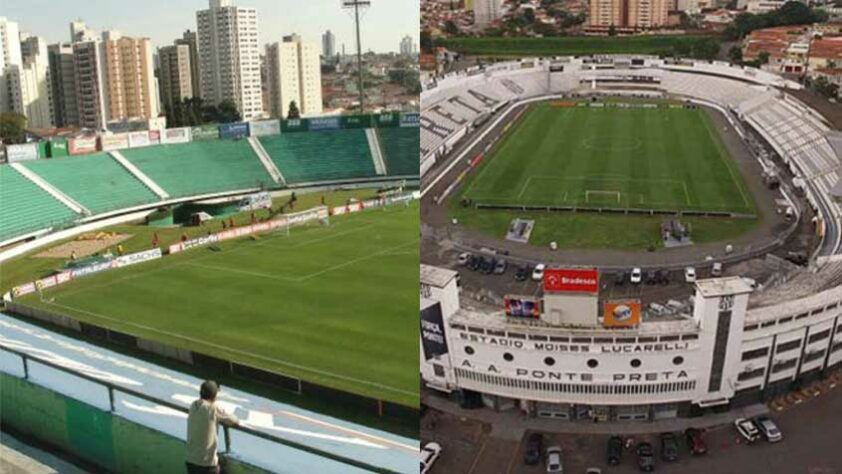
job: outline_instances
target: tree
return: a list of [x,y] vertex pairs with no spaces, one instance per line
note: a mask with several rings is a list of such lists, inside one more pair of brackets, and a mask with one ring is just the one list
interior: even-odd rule
[[17,144],[24,143],[26,138],[25,133],[25,129],[27,120],[26,117],[20,114],[12,112],[8,112],[0,114],[0,141],[7,144]]
[[426,30],[420,32],[420,47],[421,51],[428,53],[432,51],[434,45],[432,39],[430,32]]
[[226,123],[237,122],[241,121],[241,116],[234,103],[230,100],[226,99],[221,102],[218,106],[219,119],[218,122],[222,123]]
[[287,117],[289,119],[299,119],[300,117],[300,112],[295,101],[294,100],[290,102]]
[[742,50],[739,45],[735,45],[730,48],[728,52],[728,56],[732,63],[737,64],[741,64],[743,59],[742,56]]
[[616,36],[617,32],[615,25],[611,24],[608,30],[608,36],[612,37],[615,36]]
[[758,60],[760,65],[768,64],[770,58],[770,54],[765,51],[763,51],[758,54]]

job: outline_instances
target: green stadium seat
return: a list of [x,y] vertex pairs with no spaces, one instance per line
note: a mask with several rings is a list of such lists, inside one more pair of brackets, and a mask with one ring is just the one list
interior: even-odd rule
[[154,202],[160,199],[140,181],[105,152],[89,155],[31,161],[23,165],[96,215],[97,214]]
[[373,177],[376,173],[365,131],[361,129],[303,133],[287,133],[279,135],[259,137],[260,142],[273,161],[280,170],[286,182],[291,184]]
[[388,174],[394,176],[399,176],[410,175],[415,176],[419,175],[420,159],[419,153],[420,145],[420,137],[419,128],[415,127],[409,127],[407,128],[390,128],[378,129],[381,147],[387,167]]
[[0,165],[0,241],[6,240],[13,237],[53,226],[59,226],[71,223],[79,215],[8,165]]
[[181,197],[261,187],[270,188],[276,185],[252,149],[247,140],[215,140],[194,142],[183,144],[161,145],[121,150],[121,154],[173,197]]

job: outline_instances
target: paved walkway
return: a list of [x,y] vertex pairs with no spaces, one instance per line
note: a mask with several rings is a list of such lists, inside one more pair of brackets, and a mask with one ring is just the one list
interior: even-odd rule
[[602,423],[574,422],[541,418],[524,417],[519,411],[496,412],[488,408],[472,410],[461,409],[455,402],[435,395],[424,394],[421,401],[431,408],[451,415],[475,420],[489,424],[492,428],[492,437],[518,441],[526,430],[554,433],[609,434],[629,435],[634,434],[651,434],[665,432],[679,432],[691,427],[698,428],[709,428],[732,423],[736,419],[742,417],[752,417],[768,413],[768,407],[760,403],[722,413],[710,414],[701,417],[687,418],[676,418],[646,422],[620,422]]
[[82,474],[87,472],[51,454],[23,443],[5,432],[0,432],[0,473],[7,474]]

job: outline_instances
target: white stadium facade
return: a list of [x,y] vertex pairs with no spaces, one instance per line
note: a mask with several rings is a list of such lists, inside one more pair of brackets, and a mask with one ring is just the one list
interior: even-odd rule
[[[457,272],[422,264],[421,274],[421,377],[426,387],[451,394],[459,400],[474,398],[497,410],[518,409],[529,415],[574,420],[649,420],[693,415],[770,400],[842,366],[842,209],[840,176],[842,172],[842,138],[821,115],[787,93],[801,86],[764,71],[718,63],[638,57],[608,57],[524,59],[479,67],[438,78],[426,85],[422,97],[421,138],[421,169],[426,181],[422,193],[431,190],[468,151],[495,122],[510,119],[509,111],[527,102],[580,95],[621,94],[664,97],[695,101],[723,114],[741,137],[751,131],[761,137],[789,168],[815,215],[821,240],[810,260],[809,270],[789,274],[760,289],[749,279],[731,277],[697,281],[692,306],[670,317],[643,317],[638,324],[622,328],[610,327],[596,309],[598,295],[544,293],[544,313],[538,318],[513,318],[500,312],[479,311],[460,306]],[[561,317],[547,318],[547,298],[559,305]],[[593,298],[592,305],[582,305],[582,298]]]

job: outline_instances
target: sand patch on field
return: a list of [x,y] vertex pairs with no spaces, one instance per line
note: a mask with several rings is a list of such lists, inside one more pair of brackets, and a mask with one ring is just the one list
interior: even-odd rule
[[109,248],[116,254],[116,246],[120,243],[132,237],[130,234],[118,234],[99,232],[98,233],[84,234],[80,236],[75,240],[48,249],[34,256],[41,258],[60,258],[69,259],[74,250],[77,258],[82,258],[91,255]]

